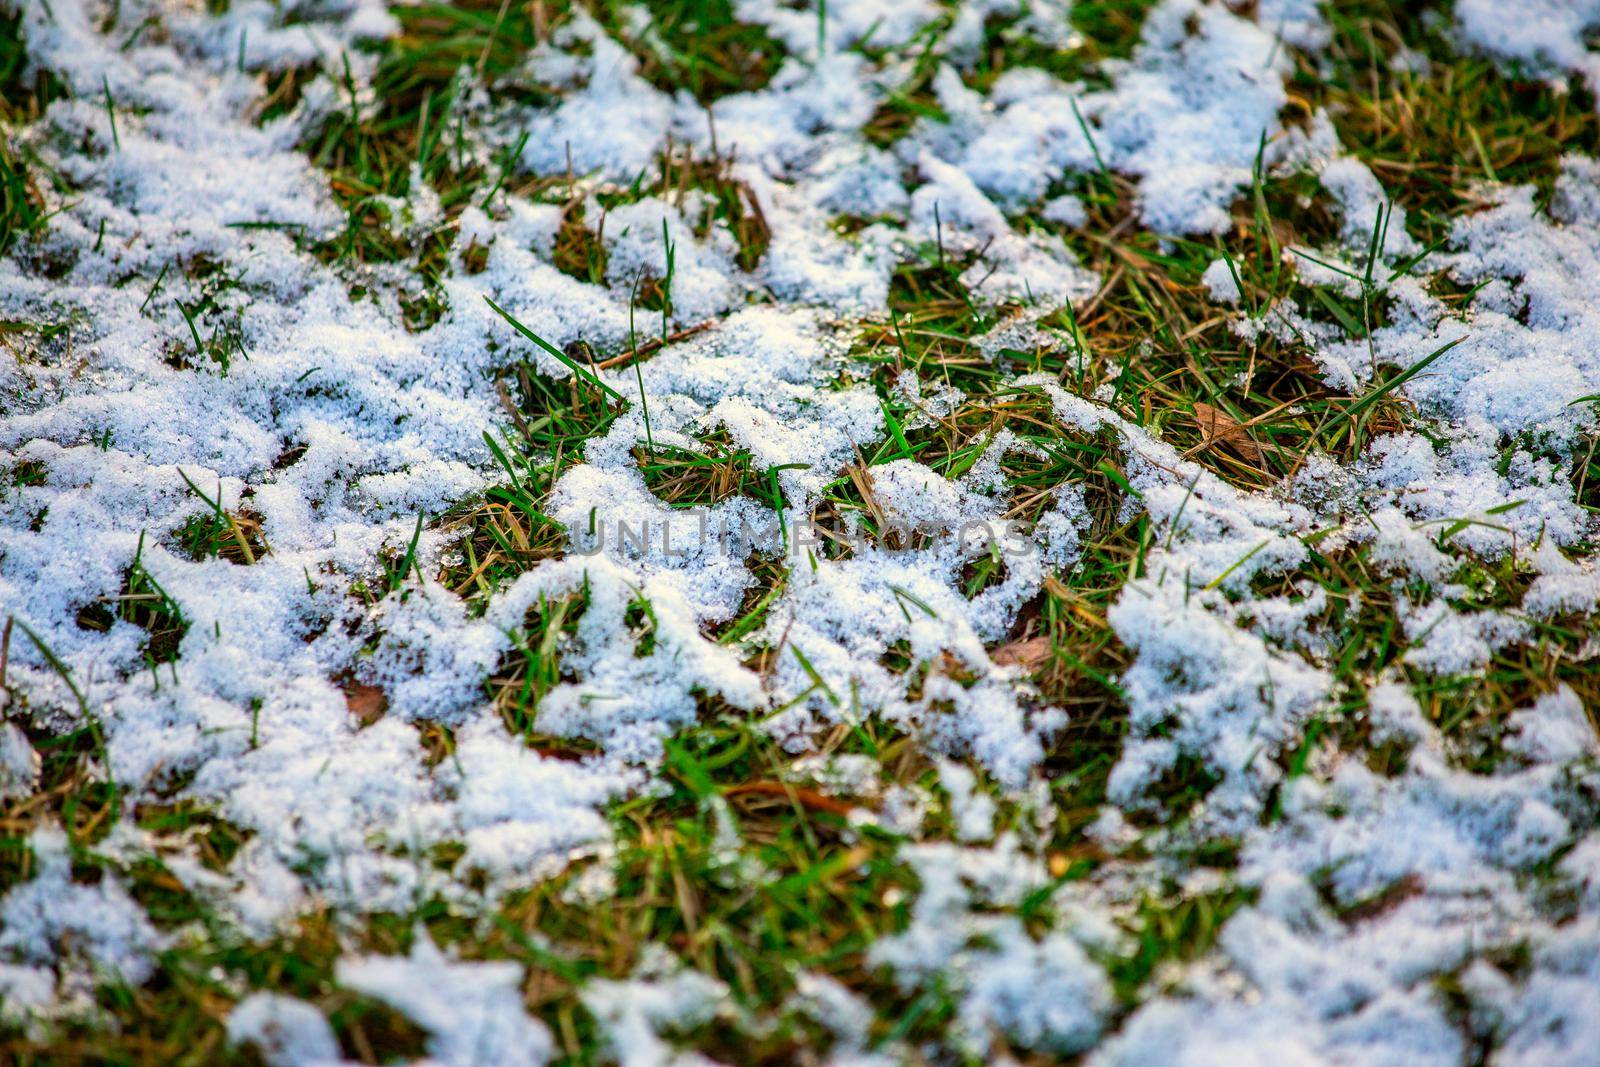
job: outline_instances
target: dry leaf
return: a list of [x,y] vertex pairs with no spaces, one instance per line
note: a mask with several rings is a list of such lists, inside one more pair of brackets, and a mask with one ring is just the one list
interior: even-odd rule
[[1051,640],[1045,636],[1037,636],[1024,640],[1011,642],[996,649],[991,657],[996,664],[1003,666],[1021,666],[1032,672],[1049,659],[1051,652]]
[[382,689],[376,686],[359,683],[352,683],[344,688],[348,710],[364,726],[370,725],[382,717],[387,707],[387,699]]
[[938,664],[940,673],[959,684],[966,685],[976,681],[976,675],[958,658],[948,650],[941,652]]
[[1243,457],[1259,464],[1263,458],[1262,451],[1243,426],[1224,411],[1212,405],[1196,401],[1194,405],[1194,414],[1206,445],[1217,443],[1224,444]]
[[853,803],[828,796],[814,789],[790,785],[777,781],[759,780],[734,785],[724,790],[723,795],[728,797],[749,796],[769,797],[842,816],[849,816],[855,807]]

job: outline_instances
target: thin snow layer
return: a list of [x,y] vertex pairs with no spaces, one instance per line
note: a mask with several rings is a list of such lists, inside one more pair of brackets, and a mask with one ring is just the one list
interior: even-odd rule
[[[1398,276],[1389,286],[1393,324],[1376,331],[1362,363],[1341,364],[1364,382],[1376,363],[1408,365],[1461,340],[1401,388],[1437,420],[1433,442],[1407,433],[1378,440],[1353,470],[1310,464],[1280,501],[1242,495],[1141,445],[1153,464],[1144,482],[1134,475],[1162,547],[1148,556],[1146,576],[1127,587],[1109,617],[1138,659],[1123,679],[1133,736],[1113,774],[1110,799],[1127,809],[1180,757],[1199,759],[1220,780],[1176,841],[1220,835],[1244,844],[1238,881],[1259,888],[1259,901],[1236,915],[1223,930],[1218,955],[1148,1003],[1091,1057],[1092,1064],[1137,1064],[1174,1054],[1179,1063],[1462,1063],[1476,1041],[1501,1049],[1499,1062],[1589,1062],[1599,995],[1575,946],[1593,938],[1589,905],[1552,906],[1548,892],[1580,893],[1594,882],[1597,745],[1591,710],[1561,688],[1506,716],[1503,758],[1489,775],[1458,770],[1436,728],[1403,686],[1379,685],[1365,695],[1375,736],[1409,750],[1406,769],[1392,778],[1322,743],[1311,757],[1316,774],[1284,771],[1310,720],[1330,713],[1339,693],[1325,665],[1333,651],[1307,621],[1326,607],[1314,585],[1299,600],[1262,600],[1248,591],[1256,576],[1293,574],[1312,534],[1319,552],[1369,545],[1374,560],[1425,598],[1399,591],[1396,618],[1417,669],[1447,677],[1479,672],[1496,651],[1530,640],[1529,619],[1593,611],[1593,562],[1560,551],[1594,537],[1594,519],[1577,508],[1559,456],[1594,430],[1594,414],[1582,401],[1600,386],[1592,319],[1598,197],[1592,161],[1565,160],[1549,217],[1534,209],[1530,190],[1503,190],[1495,207],[1461,222],[1439,264],[1457,277],[1485,283],[1465,315],[1450,315],[1418,286]],[[1481,558],[1519,560],[1537,578],[1523,604],[1509,610],[1469,610],[1472,594],[1459,581],[1467,550]],[[1438,983],[1461,981],[1471,1007],[1466,1019],[1438,992]],[[1357,344],[1324,345],[1318,354],[1335,373],[1341,359],[1359,356]],[[1508,974],[1502,954],[1530,952],[1528,973]],[[1555,886],[1533,874],[1566,856]],[[1078,418],[1071,397],[1057,400],[1062,416]]]
[[254,993],[241,1000],[230,1013],[226,1024],[230,1044],[254,1047],[268,1067],[315,1067],[320,1064],[336,1064],[342,1061],[337,1041],[331,1026],[313,1005],[291,997],[267,993]]
[[[94,713],[106,730],[107,775],[135,795],[188,780],[187,795],[217,802],[228,817],[262,836],[261,870],[301,869],[313,888],[392,907],[419,893],[420,867],[397,852],[469,835],[488,866],[524,869],[604,836],[593,806],[613,795],[621,780],[600,768],[551,767],[498,731],[482,734],[474,760],[490,777],[517,766],[525,804],[471,801],[472,788],[423,768],[415,728],[392,719],[357,731],[334,679],[353,665],[351,580],[373,577],[379,549],[403,549],[420,514],[437,514],[485,482],[483,431],[496,417],[486,369],[513,334],[489,311],[420,336],[406,334],[374,304],[351,302],[344,283],[298,250],[286,232],[237,226],[283,223],[321,233],[339,222],[324,180],[292,146],[295,131],[253,126],[243,117],[260,90],[250,77],[167,43],[119,48],[76,3],[24,9],[31,56],[75,89],[33,133],[40,153],[76,186],[72,208],[57,217],[37,254],[71,264],[66,278],[54,279],[13,258],[0,265],[7,319],[77,324],[70,344],[37,348],[3,368],[6,411],[0,442],[10,462],[36,461],[48,472],[43,484],[6,499],[0,602],[38,638],[13,642],[11,670],[43,723]],[[115,601],[135,558],[188,624],[173,665],[145,669],[140,629],[119,619],[104,634],[73,623],[79,611]],[[217,507],[258,513],[269,552],[251,566],[187,559],[174,542],[177,529]],[[581,315],[517,262],[481,274],[486,289],[561,340]],[[220,312],[197,314],[200,334],[231,328],[240,340],[225,373],[196,351],[183,315],[207,294],[178,267],[211,263]],[[437,712],[478,680],[431,681]],[[495,654],[465,648],[453,658],[489,668]],[[103,103],[106,88],[120,107],[114,132]],[[423,610],[391,603],[395,615]]]
[[[47,231],[0,260],[0,318],[52,328],[9,334],[0,380],[0,471],[35,470],[0,496],[0,606],[14,620],[0,733],[0,797],[38,790],[36,737],[92,725],[105,744],[95,767],[128,801],[194,799],[252,834],[225,872],[171,852],[166,867],[245,937],[266,937],[310,907],[405,910],[432,897],[469,909],[607,847],[606,804],[650,785],[665,737],[693,725],[709,700],[751,715],[796,755],[833,727],[873,715],[907,730],[936,761],[961,844],[910,841],[901,855],[922,882],[908,925],[870,953],[905,993],[953,998],[952,1040],[977,1060],[1018,1049],[1107,1063],[1462,1063],[1484,1042],[1506,1063],[1586,1062],[1600,1042],[1600,849],[1595,711],[1564,687],[1506,711],[1494,766],[1470,772],[1393,668],[1356,693],[1339,681],[1314,557],[1361,548],[1390,582],[1406,668],[1448,680],[1534,639],[1543,619],[1591,627],[1600,599],[1593,516],[1575,498],[1569,460],[1594,434],[1600,366],[1600,163],[1566,159],[1547,209],[1530,189],[1495,188],[1424,262],[1474,294],[1448,307],[1412,271],[1419,251],[1371,170],[1342,154],[1326,116],[1284,132],[1288,44],[1315,51],[1328,36],[1313,3],[1164,1],[1148,13],[1137,48],[1093,90],[1021,66],[980,95],[967,84],[991,17],[1016,19],[1005,32],[1072,47],[1064,3],[737,5],[789,49],[769,86],[702,104],[644,81],[635,56],[580,12],[529,58],[529,76],[561,97],[538,107],[464,93],[465,149],[486,166],[515,145],[529,175],[571,175],[608,260],[598,285],[553,266],[562,207],[502,194],[459,215],[439,323],[413,333],[399,323],[400,273],[363,275],[367,299],[305,249],[344,226],[326,179],[297,147],[331,108],[370,106],[371,43],[396,27],[378,3],[236,4],[219,17],[160,1],[18,3],[29,60],[72,90],[16,139],[62,178]],[[1430,426],[1378,439],[1348,468],[1314,455],[1287,485],[1246,493],[1048,375],[1010,383],[1045,403],[1062,436],[1109,441],[1150,537],[1107,619],[1133,663],[1118,679],[1128,726],[1093,840],[1111,857],[1089,879],[1060,882],[1027,833],[995,835],[996,806],[974,768],[1020,803],[1042,793],[1047,746],[1068,720],[992,654],[1048,579],[1070,582],[1089,523],[1081,490],[1061,487],[1033,530],[1015,526],[1002,460],[1031,446],[1002,427],[959,478],[905,456],[868,468],[863,460],[896,432],[847,355],[861,318],[882,315],[893,269],[921,246],[976,260],[963,277],[978,303],[1025,309],[978,347],[996,354],[1044,315],[1099,288],[1059,236],[1018,218],[1082,225],[1074,181],[1105,167],[1136,182],[1140,221],[1165,235],[1221,233],[1257,165],[1315,172],[1341,226],[1339,247],[1304,252],[1353,267],[1373,248],[1384,321],[1361,341],[1284,307],[1238,328],[1297,332],[1332,388],[1357,391],[1394,366],[1428,365],[1399,388]],[[430,520],[504,478],[483,439],[505,419],[495,375],[521,363],[554,380],[573,372],[489,307],[486,296],[553,345],[615,352],[658,330],[681,338],[598,375],[622,399],[608,428],[570,457],[547,502],[566,548],[472,605],[428,577],[452,547]],[[85,1010],[97,979],[146,980],[166,940],[112,875],[80,885],[60,832],[33,835],[34,875],[0,900],[0,1010],[13,1022]],[[420,932],[411,956],[346,958],[338,982],[411,1017],[445,1064],[544,1063],[552,1039],[522,1008],[519,966],[451,960]],[[1106,967],[1136,951],[1118,924],[1154,886],[1204,893],[1219,879],[1251,894],[1206,956],[1120,1004]],[[655,956],[627,982],[589,982],[580,995],[621,1061],[656,1064],[679,1055],[664,1036],[717,1018],[724,988]],[[545,757],[508,732],[482,687],[543,604],[586,602],[559,641],[561,677],[535,710],[535,730],[598,745],[584,762]],[[772,231],[765,255],[747,270],[726,224],[705,225],[694,198],[644,196],[601,217],[601,194],[655,177],[667,147],[724,156]],[[1484,3],[1454,8],[1462,36],[1506,59],[1592,77],[1592,6],[1546,4],[1508,30]],[[706,452],[715,438],[744,454],[784,507],[738,495],[697,511],[671,508],[647,484],[638,450]],[[309,1004],[261,994],[238,1004],[228,1030],[274,1064],[324,1063],[338,1049]],[[911,73],[894,49],[926,47],[943,122],[923,119],[890,150],[860,132]],[[177,533],[219,509],[258,516],[265,546],[253,564],[190,558]],[[148,662],[145,630],[107,611],[134,576],[157,586],[184,624],[172,662]],[[797,1002],[867,1063],[864,1005],[825,979],[803,975]],[[291,113],[256,124],[261,72],[321,65]],[[745,611],[763,559],[786,572],[757,629],[736,646],[706,636]],[[851,515],[824,532],[807,521],[826,488],[846,478],[872,503],[876,537]],[[1514,563],[1533,579],[1521,604],[1483,607],[1470,572],[1480,561]],[[1398,772],[1380,776],[1328,738],[1327,723],[1358,723],[1399,752]],[[1198,767],[1214,785],[1185,822],[1159,827],[1162,781]],[[963,401],[955,388],[903,373],[894,394],[937,419]],[[916,838],[929,796],[885,792],[879,824]],[[630,321],[631,286],[673,274],[666,320]],[[411,198],[388,205],[400,231],[443,217],[419,178]],[[1243,302],[1237,275],[1219,258],[1203,279],[1223,314]],[[1241,858],[1231,875],[1194,870],[1183,857],[1226,842]],[[1004,561],[1004,579],[969,598],[962,572],[983,557]],[[420,732],[449,726],[453,758],[429,761]],[[158,846],[125,824],[112,836],[124,860]],[[352,709],[361,686],[385,696],[377,721]],[[834,764],[818,781],[873,780],[872,769]],[[453,871],[428,859],[443,844],[462,847]],[[892,669],[891,646],[921,669]]]
[[652,946],[634,977],[620,981],[597,979],[587,984],[581,997],[584,1005],[598,1023],[606,1041],[606,1051],[623,1067],[654,1067],[711,1065],[713,1061],[691,1054],[678,1054],[663,1035],[667,1031],[686,1031],[714,1020],[728,998],[729,990],[723,982],[681,966],[658,946]]
[[544,1024],[529,1017],[522,1004],[523,965],[506,960],[458,963],[446,957],[423,930],[418,930],[409,956],[369,956],[341,959],[335,977],[340,985],[384,1002],[428,1032],[428,1055],[445,1067],[540,1067],[549,1060],[554,1044]]
[[13,1023],[35,1017],[83,1010],[92,1005],[96,984],[107,982],[144,983],[155,971],[154,955],[166,941],[114,876],[90,886],[73,881],[71,853],[65,834],[54,828],[35,832],[27,841],[37,868],[35,878],[16,887],[0,903],[0,1018]]
[[1022,852],[1009,834],[990,848],[963,848],[944,843],[907,846],[901,853],[923,883],[907,930],[877,943],[870,952],[872,962],[889,968],[906,991],[935,986],[941,978],[960,1003],[954,1040],[977,1059],[987,1052],[991,1031],[998,1030],[1019,1047],[1057,1054],[1074,1054],[1093,1046],[1113,1008],[1110,982],[1101,966],[1090,959],[1081,941],[1094,942],[1093,931],[1056,930],[1036,939],[1016,915],[994,914],[991,909],[1014,908],[1029,896],[1050,889],[1049,876],[1037,859]]
[[1592,89],[1600,83],[1600,54],[1593,48],[1591,32],[1600,25],[1600,5],[1593,0],[1530,0],[1519,5],[1515,18],[1505,18],[1506,10],[1489,0],[1458,0],[1453,11],[1457,33],[1464,43],[1506,64],[1523,75],[1546,76],[1568,73],[1585,79]]
[[1278,114],[1288,99],[1282,80],[1292,64],[1272,26],[1237,16],[1225,6],[1189,0],[1167,0],[1147,14],[1141,43],[1130,60],[1110,65],[1112,87],[1094,92],[1058,81],[1037,68],[1017,68],[1001,76],[986,101],[951,76],[934,83],[941,105],[954,116],[949,126],[922,125],[918,136],[933,151],[961,168],[976,186],[1006,208],[1019,209],[1039,200],[1068,173],[1110,168],[1140,179],[1140,214],[1147,226],[1165,233],[1217,233],[1229,228],[1228,204],[1248,184],[1264,140],[1283,133]]
[[[1216,958],[1137,1011],[1090,1062],[1135,1065],[1175,1047],[1179,1062],[1460,1063],[1475,1040],[1506,1049],[1507,1062],[1584,1062],[1600,995],[1564,962],[1575,915],[1530,893],[1531,873],[1575,848],[1565,884],[1583,885],[1592,867],[1597,745],[1593,723],[1570,690],[1556,691],[1507,717],[1506,759],[1489,777],[1454,769],[1439,734],[1403,687],[1377,686],[1366,697],[1376,736],[1411,750],[1406,770],[1388,779],[1324,746],[1313,758],[1318,774],[1286,776],[1284,755],[1338,696],[1312,618],[1324,607],[1313,586],[1300,602],[1259,600],[1248,592],[1256,576],[1294,573],[1312,533],[1319,552],[1363,543],[1393,576],[1421,581],[1429,600],[1396,597],[1408,662],[1437,675],[1472,674],[1498,650],[1529,639],[1527,616],[1592,611],[1592,561],[1571,560],[1556,547],[1594,536],[1554,456],[1593,428],[1593,414],[1573,401],[1600,386],[1590,323],[1596,222],[1593,163],[1568,159],[1550,219],[1535,211],[1527,190],[1505,191],[1499,205],[1456,226],[1444,268],[1486,285],[1462,321],[1403,280],[1393,283],[1398,321],[1374,333],[1376,360],[1409,366],[1454,338],[1465,338],[1402,389],[1439,420],[1435,443],[1407,434],[1380,440],[1351,472],[1309,466],[1283,502],[1245,497],[1149,450],[1155,473],[1137,486],[1160,534],[1144,579],[1129,584],[1109,618],[1138,658],[1124,679],[1134,736],[1112,776],[1111,799],[1127,810],[1181,756],[1201,760],[1220,780],[1178,839],[1222,835],[1245,844],[1239,878],[1262,894],[1225,926]],[[1538,578],[1520,611],[1465,611],[1471,595],[1455,583],[1465,548],[1491,559],[1517,555]],[[1474,1005],[1465,1027],[1436,984],[1460,976]],[[1491,962],[1504,952],[1533,951],[1534,973],[1513,978]],[[1439,528],[1476,519],[1476,531],[1439,540]],[[1357,347],[1327,345],[1322,359]]]
[[[1144,1063],[1155,1049],[1178,1043],[1180,1063],[1240,1062],[1343,1063],[1460,1063],[1474,1040],[1492,1040],[1509,1062],[1589,1062],[1593,1020],[1600,1005],[1591,959],[1573,966],[1593,940],[1592,918],[1569,923],[1529,898],[1521,888],[1526,871],[1557,856],[1594,817],[1594,737],[1590,731],[1578,781],[1571,780],[1571,760],[1557,760],[1487,779],[1448,770],[1432,755],[1414,755],[1407,773],[1386,781],[1346,761],[1327,784],[1296,781],[1285,800],[1286,820],[1247,847],[1242,877],[1260,886],[1260,900],[1234,917],[1223,931],[1217,968],[1191,974],[1176,995],[1148,1003],[1093,1059],[1100,1064]],[[1465,1027],[1438,990],[1438,981],[1459,976],[1473,1007]],[[1516,979],[1503,970],[1502,953],[1532,951],[1532,974]]]
[[[957,511],[930,550],[799,570],[772,616],[796,620],[787,655],[767,680],[702,635],[703,625],[731,617],[752,580],[742,556],[688,532],[644,485],[630,451],[641,442],[697,447],[695,433],[721,431],[777,477],[790,510],[782,517],[741,499],[711,517],[756,551],[792,546],[817,491],[886,429],[872,391],[832,389],[848,337],[807,301],[878,309],[898,253],[887,225],[844,240],[826,219],[861,209],[907,219],[912,211],[899,166],[853,134],[874,108],[871,72],[836,40],[821,65],[791,64],[765,92],[727,101],[720,128],[775,232],[756,276],[742,277],[725,230],[696,235],[678,204],[651,198],[618,210],[607,232],[612,285],[577,283],[549,263],[560,209],[519,200],[462,215],[457,246],[488,249],[481,272],[452,271],[442,284],[451,313],[426,332],[401,329],[392,296],[352,302],[347,281],[302,251],[343,224],[325,180],[295,146],[344,89],[331,77],[311,81],[296,112],[257,126],[258,72],[320,59],[360,89],[372,59],[328,54],[393,31],[393,20],[372,4],[288,14],[242,4],[215,21],[157,3],[125,4],[110,21],[80,2],[19,6],[29,60],[72,90],[21,138],[71,189],[43,238],[0,262],[0,314],[70,331],[31,341],[4,368],[3,458],[45,472],[0,502],[0,602],[18,623],[6,678],[33,725],[55,731],[92,719],[105,738],[103,773],[132,799],[175,794],[211,804],[254,836],[226,875],[174,858],[182,878],[257,935],[323,899],[365,909],[404,908],[432,894],[462,895],[463,882],[417,858],[444,841],[466,845],[455,873],[486,872],[491,894],[550,872],[607,837],[601,806],[643,780],[630,765],[656,757],[661,735],[692,722],[701,693],[744,708],[789,706],[780,727],[791,744],[840,717],[878,712],[912,725],[954,702],[928,732],[941,751],[974,752],[1015,784],[1041,757],[1036,725],[1061,716],[1022,708],[1014,678],[985,652],[1044,577],[1033,559],[969,607],[958,590],[961,566],[1006,537],[1000,484],[962,487]],[[442,547],[430,528],[416,542],[419,579],[365,610],[350,587],[383,588],[382,560],[404,557],[417,526],[498,478],[482,435],[503,417],[492,374],[517,359],[558,378],[570,372],[486,306],[488,296],[551,343],[620,344],[629,334],[628,273],[663,274],[672,246],[675,328],[722,316],[715,330],[608,378],[633,403],[557,487],[550,510],[576,533],[596,514],[610,533],[649,531],[644,548],[590,556],[591,545],[500,592],[481,619],[421,575]],[[555,144],[616,155],[570,162],[580,173],[634,175],[684,120],[684,108],[633,77],[630,55],[578,17],[539,61],[556,69],[569,46],[564,104],[510,120],[531,153]],[[564,659],[569,677],[539,707],[539,728],[604,742],[605,755],[584,764],[545,759],[506,734],[480,688],[536,601],[582,589],[591,601]],[[972,240],[995,244],[995,299],[1035,290],[1055,302],[1093,287],[1060,242],[1018,235],[961,173],[936,186],[960,191]],[[145,632],[113,611],[108,629],[80,625],[84,613],[114,607],[134,576],[158,589],[182,631],[172,663],[149,663]],[[221,510],[258,516],[265,546],[253,564],[188,558],[177,532]],[[948,652],[977,685],[935,678],[916,696],[869,651],[903,638],[929,659]],[[38,756],[10,724],[3,737],[5,791],[33,789]],[[652,653],[636,656],[622,637],[629,606],[643,598],[658,625]],[[1050,563],[1071,562],[1080,510],[1062,497]],[[383,690],[385,716],[364,725],[340,690],[356,682]],[[454,758],[429,766],[417,732],[428,721],[455,730]],[[761,284],[791,303],[729,313]],[[422,194],[394,208],[400,226],[437,212]],[[656,540],[670,518],[689,550]],[[856,616],[838,617],[837,597],[863,601]],[[527,156],[534,171],[569,166]],[[630,115],[633,142],[611,120]]]

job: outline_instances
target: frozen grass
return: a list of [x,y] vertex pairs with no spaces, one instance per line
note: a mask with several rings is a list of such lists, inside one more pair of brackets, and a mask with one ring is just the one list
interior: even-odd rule
[[[1591,603],[1525,619],[1520,609],[1540,575],[1522,559],[1467,540],[1517,510],[1438,520],[1423,535],[1452,565],[1433,581],[1396,568],[1382,541],[1309,533],[1293,566],[1226,565],[1200,592],[1309,607],[1281,648],[1326,672],[1326,699],[1264,760],[1276,768],[1243,822],[1207,822],[1229,769],[1183,738],[1182,717],[1149,723],[1126,681],[1141,655],[1114,618],[1185,549],[1184,506],[1158,512],[1141,431],[1211,476],[1199,496],[1279,492],[1322,462],[1355,470],[1382,438],[1445,433],[1404,389],[1450,342],[1392,359],[1372,339],[1404,316],[1394,282],[1413,280],[1471,328],[1476,289],[1428,259],[1457,224],[1495,201],[1489,182],[1528,186],[1547,208],[1567,154],[1600,154],[1595,104],[1585,89],[1472,54],[1451,37],[1449,6],[1329,5],[1324,42],[1284,41],[1287,127],[1308,132],[1319,113],[1401,209],[1414,250],[1385,258],[1384,210],[1358,235],[1316,175],[1259,159],[1216,233],[1177,236],[1148,229],[1133,168],[1059,167],[1047,197],[1075,196],[1081,215],[1029,203],[1009,214],[1016,232],[1060,242],[1096,280],[1083,299],[1052,301],[986,288],[989,245],[940,229],[900,235],[882,302],[838,317],[832,391],[870,390],[885,427],[804,498],[828,563],[856,559],[850,538],[899,549],[891,465],[911,460],[954,482],[994,457],[1004,517],[1037,523],[1068,493],[1082,504],[1076,559],[1046,575],[986,651],[1013,669],[1026,707],[1064,710],[1024,788],[1009,788],[978,758],[960,757],[995,812],[976,836],[964,829],[974,801],[922,735],[936,726],[865,715],[820,719],[802,752],[768,732],[767,715],[696,689],[694,722],[666,737],[651,783],[606,806],[606,846],[500,896],[435,898],[375,914],[316,897],[272,936],[247,935],[196,888],[195,865],[222,877],[254,832],[173,788],[129,794],[107,779],[104,731],[95,716],[31,715],[19,684],[11,714],[40,760],[38,779],[0,807],[0,892],[37,879],[36,832],[64,829],[75,883],[122,885],[163,936],[144,981],[94,974],[85,1010],[5,1029],[0,1058],[15,1063],[255,1063],[256,1051],[227,1041],[229,1013],[254,990],[301,997],[325,1016],[345,1058],[375,1064],[437,1054],[426,1026],[339,977],[341,959],[406,955],[424,935],[459,960],[515,960],[525,1009],[548,1028],[559,1062],[605,1063],[651,1051],[609,1029],[600,984],[661,974],[660,953],[727,988],[725,1002],[654,1026],[673,1046],[731,1063],[854,1062],[1057,1062],[1126,1031],[1193,975],[1211,974],[1230,917],[1279,916],[1251,850],[1301,832],[1310,796],[1346,757],[1396,789],[1419,742],[1371,711],[1378,686],[1403,686],[1456,769],[1485,779],[1524,764],[1513,714],[1567,688],[1592,720],[1600,698]],[[396,7],[397,31],[352,68],[301,63],[260,70],[251,119],[264,125],[291,116],[318,84],[334,93],[294,145],[321,173],[343,223],[323,234],[285,225],[299,251],[412,334],[469,313],[454,282],[494,270],[476,213],[534,204],[553,210],[542,257],[569,279],[612,293],[630,322],[560,344],[562,371],[516,335],[486,382],[484,488],[392,539],[348,586],[349,672],[334,678],[361,726],[390,716],[390,694],[359,672],[381,637],[364,619],[403,602],[425,569],[475,619],[570,544],[557,510],[561,481],[630,421],[656,354],[716,337],[723,314],[685,319],[671,254],[618,280],[613,211],[673,203],[697,242],[721,239],[737,272],[759,278],[782,236],[735,145],[669,144],[626,181],[524,166],[526,140],[472,136],[507,108],[551,109],[565,97],[551,43],[575,17],[562,3]],[[917,906],[939,883],[916,849],[1010,837],[1023,841],[1042,881],[1013,899],[973,904],[948,923],[1002,918],[1042,943],[1070,928],[1106,991],[1089,1039],[1043,1037],[995,1007],[975,1032],[966,980],[1009,927],[982,927],[957,964],[910,982],[875,949],[920,928]],[[707,104],[770,86],[799,42],[754,4],[684,0],[589,9],[651,87]],[[606,749],[600,739],[541,727],[540,702],[572,678],[573,645],[594,591],[586,584],[530,601],[478,682],[508,734],[544,759],[579,764]],[[24,133],[66,89],[27,69],[19,19],[0,14],[0,250],[51,278],[50,215],[72,199]],[[961,82],[982,94],[1033,68],[1104,90],[1136,49],[1150,3],[1073,4],[1071,43],[1042,37],[994,4]],[[780,514],[801,500],[785,472],[721,426],[656,437],[648,427],[626,451],[650,495],[683,510],[749,502]],[[953,121],[934,84],[957,12],[942,6],[908,40],[854,45],[849,55],[905,70],[859,126],[862,140],[885,150]],[[114,591],[78,609],[80,630],[139,627],[138,658],[153,685],[179,686],[188,617],[145,560],[142,540]],[[188,295],[166,363],[222,376],[247,354],[229,291],[249,292],[219,264],[179,263]],[[1428,973],[1463,1053],[1426,1062],[1491,1062],[1503,1034],[1472,1014],[1495,1002],[1477,965],[1518,982],[1534,971],[1516,933]],[[789,659],[775,610],[794,577],[776,553],[753,549],[736,609],[701,629],[768,685]],[[191,561],[248,568],[275,552],[260,511],[201,480],[172,546]],[[1433,627],[1405,629],[1415,607],[1438,600],[1457,613],[1516,614],[1529,628],[1461,670],[1409,660]],[[1345,895],[1334,869],[1306,875],[1328,925],[1352,936],[1423,892],[1421,875]],[[1600,475],[1594,422],[1551,453],[1587,525],[1561,547],[1570,560],[1592,560]],[[970,663],[923,656],[902,639],[879,660],[911,692],[977,684]],[[1174,738],[1182,749],[1131,802],[1110,781],[1130,746]],[[622,636],[646,659],[672,634],[643,591],[624,606]],[[1583,833],[1518,870],[1532,898],[1594,893],[1553,874]],[[28,360],[50,359],[61,322],[4,320],[0,345]],[[462,723],[421,718],[415,736],[429,772],[456,763]],[[1317,358],[1331,335],[1367,350],[1367,374],[1341,384]],[[867,1009],[858,1033],[807,1000],[826,979]],[[459,865],[466,847],[446,840],[410,857],[443,878],[490,880]],[[48,462],[5,453],[0,498],[48,481]],[[1006,562],[984,554],[958,575],[967,601],[1006,581]],[[1091,428],[1064,423],[1055,387],[1125,421]],[[864,239],[882,219],[839,210],[828,228],[843,240]],[[1237,330],[1237,317],[1272,311],[1304,328]],[[56,659],[19,624],[6,626],[8,648]],[[895,593],[907,621],[938,613],[914,592]],[[785,304],[777,286],[750,285],[749,304]],[[1555,899],[1544,913],[1592,924],[1590,913]],[[1542,446],[1506,435],[1503,465]],[[1581,827],[1593,805],[1569,798],[1562,811]],[[1344,266],[1316,272],[1316,258],[1343,250]],[[307,570],[312,588],[341,577]]]

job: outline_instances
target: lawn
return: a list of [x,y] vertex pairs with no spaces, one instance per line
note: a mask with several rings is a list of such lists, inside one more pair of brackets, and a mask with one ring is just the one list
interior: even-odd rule
[[1591,1064],[1600,1045],[1600,743],[1600,8],[1578,0],[1392,4],[1368,0],[485,0],[387,5],[383,0],[0,0],[0,1063],[33,1064],[982,1064]]

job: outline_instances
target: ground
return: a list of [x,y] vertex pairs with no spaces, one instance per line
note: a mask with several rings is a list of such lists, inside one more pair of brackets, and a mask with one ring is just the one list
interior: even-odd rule
[[1600,6],[1581,0],[1397,4],[1300,0],[676,0],[385,5],[384,0],[0,0],[0,1046],[4,1063],[876,1064],[1600,1064],[1600,112]]

